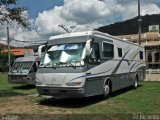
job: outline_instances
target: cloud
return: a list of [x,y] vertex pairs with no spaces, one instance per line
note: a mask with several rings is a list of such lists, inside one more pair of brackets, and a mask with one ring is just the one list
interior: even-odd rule
[[[39,13],[38,17],[36,18],[36,22],[35,22],[38,27],[38,32],[42,35],[53,35],[60,34],[64,32],[61,28],[58,27],[59,24],[64,24],[65,26],[73,31],[78,31],[91,30],[97,27],[124,20],[137,16],[137,1],[121,0],[70,0],[64,0],[64,5],[59,7],[54,7],[53,9]],[[158,3],[154,0],[141,0],[141,13],[142,15],[149,14],[155,14],[160,13],[160,8]],[[70,27],[70,26],[74,26],[75,27]]]
[[[29,31],[20,27],[15,30],[11,30],[11,37],[15,39],[22,40],[27,40],[25,41],[33,40],[48,39],[50,36],[65,33],[65,31],[61,28],[57,26],[62,24],[64,25],[70,30],[74,32],[79,31],[83,31],[92,30],[98,27],[102,26],[116,22],[121,21],[135,17],[138,13],[137,12],[137,0],[84,0],[64,0],[64,5],[62,6],[55,6],[51,9],[38,14],[40,15],[34,20],[32,19],[30,20],[32,24],[32,29],[36,29],[35,30]],[[160,1],[158,0],[141,0],[141,13],[142,15],[151,14],[159,14],[160,12]],[[6,32],[0,31],[0,35],[4,34]],[[23,15],[27,16],[28,13],[24,13]]]
[[[39,40],[39,43],[43,42],[41,41],[40,40],[47,40],[47,39],[37,33],[37,30],[29,30],[19,25],[18,24],[16,21],[11,21],[10,19],[10,23],[8,25],[6,23],[0,24],[0,43],[2,43],[6,44],[7,42],[7,26],[9,27],[9,37],[11,42],[10,44],[15,46],[18,47],[23,47],[33,44],[38,44],[31,41],[37,41]],[[23,17],[27,19],[29,18],[28,12],[26,11],[25,11],[20,15]],[[33,19],[28,20],[33,24],[31,27],[33,27],[34,26],[35,22]],[[24,42],[25,41],[27,42]]]
[[[33,41],[40,41],[38,42],[39,44],[44,42],[44,40],[48,40],[42,36],[41,36],[34,30],[28,31],[30,30],[20,27],[16,28],[12,26],[10,26],[9,29],[9,36],[11,43],[11,45],[13,45],[17,47],[24,47],[29,45],[33,45],[36,44],[34,45],[38,44]],[[4,25],[2,26],[0,26],[1,31],[0,32],[0,43],[4,42],[3,43],[6,41],[7,43],[7,29],[6,27],[8,26]],[[25,41],[27,42],[24,42]]]

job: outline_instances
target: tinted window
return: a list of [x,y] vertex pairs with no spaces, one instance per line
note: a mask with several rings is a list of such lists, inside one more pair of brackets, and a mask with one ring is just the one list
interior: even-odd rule
[[118,48],[118,57],[122,57],[122,48]]
[[113,58],[114,56],[114,48],[113,44],[105,43],[103,43],[103,53],[104,57]]
[[140,59],[143,59],[143,51],[140,51]]
[[152,51],[149,51],[147,59],[148,62],[152,62]]

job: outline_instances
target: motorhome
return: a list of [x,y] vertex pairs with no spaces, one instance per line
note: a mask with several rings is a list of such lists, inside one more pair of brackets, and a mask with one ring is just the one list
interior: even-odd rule
[[22,84],[31,85],[35,85],[36,81],[35,80],[36,76],[36,72],[40,62],[41,55],[43,55],[42,50],[41,50],[44,46],[45,45],[40,45],[42,46],[39,46],[38,50],[39,54],[34,53],[32,54],[28,54],[23,57],[17,58],[15,61],[8,74],[8,82],[11,84]]
[[91,96],[100,95],[107,98],[111,92],[130,86],[137,88],[139,81],[144,79],[145,75],[145,58],[144,47],[115,37],[108,34],[95,31],[89,31],[85,32],[70,33],[56,36],[51,36],[46,46],[46,52],[40,63],[39,67],[36,74],[36,88],[40,95],[46,95],[58,97],[87,97]]
[[8,79],[9,83],[14,84],[22,84],[35,85],[35,74],[37,70],[38,65],[40,61],[39,57],[35,56],[24,56],[26,57],[17,58],[15,61],[13,66],[10,70],[8,74]]

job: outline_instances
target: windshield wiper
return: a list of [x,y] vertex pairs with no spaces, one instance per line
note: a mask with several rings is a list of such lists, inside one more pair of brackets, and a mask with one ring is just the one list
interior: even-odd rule
[[51,63],[45,63],[47,64],[43,64],[43,67],[51,66]]
[[68,65],[73,67],[75,70],[76,66],[74,64],[65,62],[59,62],[59,64],[63,64],[61,65],[66,64],[66,67]]
[[53,67],[55,70],[57,66],[55,64],[48,63],[44,64],[43,68],[44,67],[48,67],[46,66]]
[[52,64],[52,66],[55,70],[57,68],[57,64]]
[[69,63],[75,70],[76,68],[76,66],[74,64],[70,63]]

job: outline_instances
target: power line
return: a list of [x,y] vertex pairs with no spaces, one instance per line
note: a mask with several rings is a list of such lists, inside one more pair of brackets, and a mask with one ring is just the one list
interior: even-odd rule
[[21,42],[42,42],[43,41],[47,42],[47,40],[35,40],[29,41],[25,40],[27,41],[22,40],[12,39],[10,40]]
[[8,40],[4,40],[0,39],[0,41],[6,41]]
[[[21,43],[19,44],[24,43],[37,44],[46,43],[47,41],[48,40],[43,40],[31,41],[23,41],[14,39],[10,39],[11,41],[12,42]],[[0,39],[0,41],[4,41],[7,42],[7,40],[4,40]]]

